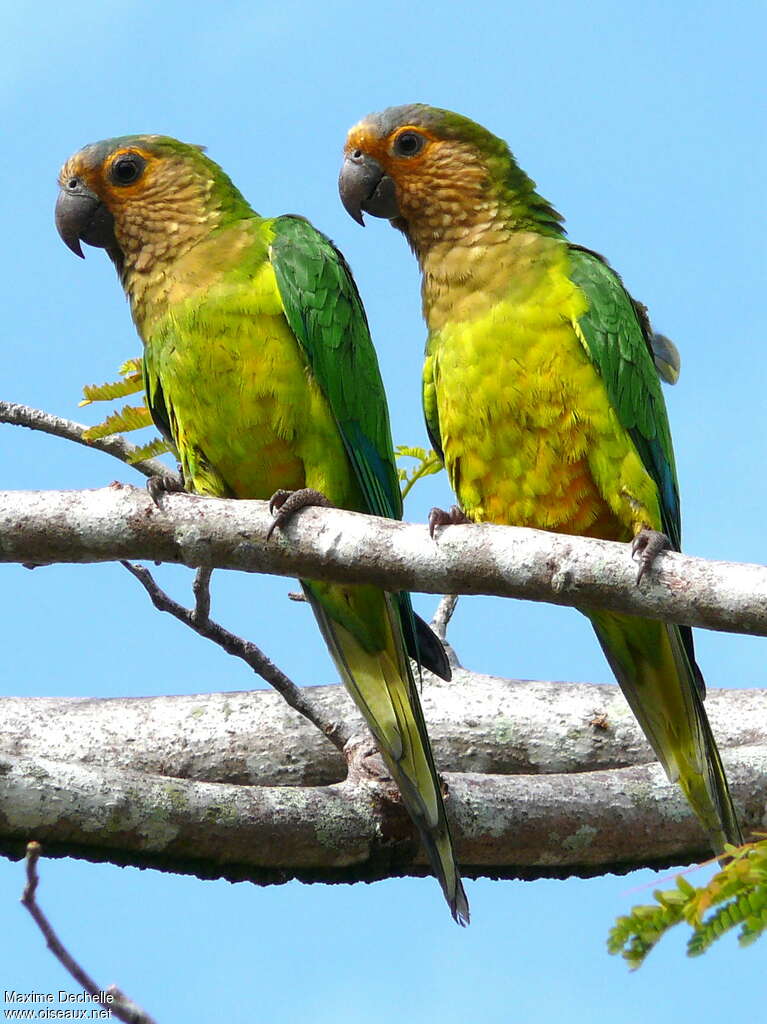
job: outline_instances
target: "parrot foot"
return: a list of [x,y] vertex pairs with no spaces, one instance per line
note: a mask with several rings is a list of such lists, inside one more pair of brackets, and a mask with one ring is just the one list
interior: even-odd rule
[[267,533],[267,542],[277,527],[283,527],[292,517],[295,513],[304,508],[311,507],[333,507],[328,498],[318,490],[306,488],[293,491],[285,490],[278,490],[272,496],[269,502],[269,509],[275,518]]
[[470,523],[470,521],[458,505],[453,505],[449,511],[434,507],[431,510],[428,517],[429,532],[432,539],[435,539],[435,532],[438,527],[466,524]]
[[160,509],[163,496],[169,493],[183,493],[185,489],[182,476],[178,479],[157,475],[148,478],[146,485],[147,490],[155,505]]
[[643,526],[631,542],[631,550],[632,558],[639,563],[636,579],[638,585],[646,572],[652,567],[658,555],[663,551],[671,548],[671,542],[665,534]]

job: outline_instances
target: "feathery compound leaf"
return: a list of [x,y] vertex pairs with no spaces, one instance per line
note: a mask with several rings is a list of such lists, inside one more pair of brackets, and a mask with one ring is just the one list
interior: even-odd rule
[[164,439],[159,437],[148,444],[139,447],[132,453],[128,459],[129,464],[133,465],[139,462],[150,459],[168,452],[175,452],[173,446]]
[[663,935],[671,928],[683,920],[685,901],[690,897],[686,889],[691,888],[687,882],[683,888],[678,877],[676,890],[661,891],[657,890],[654,894],[658,905],[639,905],[634,907],[629,915],[619,917],[608,935],[608,951],[613,954],[620,953],[632,969],[638,968]]
[[421,461],[426,461],[431,456],[435,454],[433,451],[428,451],[424,448],[415,446],[400,445],[395,447],[395,457],[398,459],[402,457],[411,457]]
[[100,424],[86,430],[83,436],[88,440],[93,440],[114,434],[141,429],[153,425],[150,414],[146,406],[133,407],[125,406],[120,410],[111,414]]
[[728,845],[725,852],[732,858],[704,887],[696,888],[681,876],[677,877],[677,889],[664,892],[655,891],[656,905],[634,907],[630,914],[619,917],[608,936],[608,951],[613,954],[620,953],[632,969],[638,968],[663,935],[677,923],[684,921],[693,929],[686,948],[689,956],[700,956],[719,938],[736,926],[741,925],[739,941],[742,946],[752,943],[767,930],[767,839],[763,838],[736,848]]
[[142,375],[143,372],[142,367],[143,359],[139,356],[127,360],[117,369],[121,376],[125,376],[131,374],[135,374]]
[[401,488],[403,501],[418,480],[430,475],[434,475],[442,470],[443,464],[435,451],[413,446],[400,445],[395,447],[395,459],[406,457],[417,459],[417,463],[409,473],[406,469],[398,468],[398,478],[405,485]]
[[[143,393],[144,386],[142,360],[139,356],[127,360],[121,364],[118,371],[122,379],[100,385],[88,385],[83,388],[84,400],[78,403],[83,406],[99,401],[110,401],[130,394]],[[126,406],[110,415],[101,423],[89,428],[82,433],[85,440],[92,440],[154,426],[149,409],[144,405],[139,406]],[[127,460],[132,465],[162,454],[173,451],[172,445],[161,437],[154,437],[146,444],[137,448]]]
[[78,404],[82,407],[96,401],[108,401],[139,392],[143,390],[143,377],[140,358],[136,358],[125,361],[120,367],[118,371],[123,379],[113,382],[108,382],[98,385],[87,385],[83,387],[84,399]]

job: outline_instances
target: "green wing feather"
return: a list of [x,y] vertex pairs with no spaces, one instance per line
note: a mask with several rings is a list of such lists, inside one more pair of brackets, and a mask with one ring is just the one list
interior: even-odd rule
[[346,261],[329,240],[301,217],[284,216],[274,221],[274,237],[270,254],[287,320],[305,352],[317,382],[327,398],[342,435],[345,447],[354,467],[366,504],[364,512],[399,519],[403,513],[392,443],[386,399],[364,309]]
[[[695,659],[691,628],[668,625],[597,611],[590,616],[604,650],[630,704],[671,778],[679,776],[680,784],[707,829],[717,852],[721,852],[725,841],[739,843],[741,835],[723,767],[703,705],[705,685]],[[627,430],[649,475],[654,480],[660,497],[662,525],[674,548],[680,550],[681,534],[679,494],[669,425],[654,356],[652,331],[643,307],[633,301],[616,273],[596,254],[571,245],[571,279],[584,291],[589,306],[578,322],[583,341],[604,382],[610,400],[623,427]]]
[[[631,298],[619,276],[600,255],[572,244],[569,248],[571,263],[570,276],[587,296],[589,307],[579,320],[579,326],[590,355],[604,382],[611,402],[623,427],[627,430],[645,467],[655,483],[660,497],[662,528],[675,550],[681,550],[681,518],[679,492],[669,422],[654,357],[652,330],[644,307]],[[689,627],[680,627],[683,644],[701,694],[706,693],[703,678],[695,659],[692,631]]]
[[[360,511],[397,520],[402,518],[402,501],[391,436],[387,402],[364,308],[348,265],[331,241],[303,218],[284,215],[273,222],[274,239],[269,253],[288,322],[305,353],[318,385],[327,397],[366,503]],[[406,644],[411,657],[448,681],[452,673],[443,647],[426,624],[413,611],[409,593],[395,594]]]
[[[330,241],[300,217],[282,217],[273,222],[274,239],[269,251],[287,321],[303,349],[315,380],[327,399],[360,487],[366,513],[401,519],[402,503],[390,432],[386,399],[365,314],[348,266]],[[370,587],[355,588],[354,596],[343,590],[340,595],[352,615],[359,615],[357,604],[382,602],[380,612],[392,622],[391,645],[385,640],[383,650],[366,650],[338,613],[338,587],[304,581],[304,588],[330,650],[350,692],[365,715],[421,835],[430,860],[457,922],[468,923],[468,904],[455,863],[443,802],[416,686],[405,650],[449,679],[449,667],[441,644],[414,615],[408,593],[388,596]],[[435,648],[428,647],[427,636],[432,636]]]
[[434,359],[431,350],[431,336],[427,342],[426,355],[423,371],[422,386],[422,402],[426,428],[428,436],[435,451],[444,465],[444,453],[442,445],[437,397],[437,389],[434,374]]
[[657,486],[660,498],[663,529],[676,551],[681,549],[681,526],[679,493],[669,424],[652,346],[652,333],[644,310],[629,295],[620,278],[598,254],[570,245],[571,278],[587,295],[589,307],[578,322],[591,358],[603,379],[611,402],[623,427],[628,431],[647,470]]

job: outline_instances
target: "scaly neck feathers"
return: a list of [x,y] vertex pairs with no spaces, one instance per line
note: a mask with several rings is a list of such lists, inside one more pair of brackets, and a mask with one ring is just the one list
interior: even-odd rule
[[474,145],[451,139],[432,146],[428,164],[420,167],[417,175],[398,179],[398,202],[402,216],[391,223],[405,234],[418,259],[423,276],[422,291],[425,318],[433,331],[449,319],[456,302],[460,303],[463,316],[482,313],[495,299],[508,295],[512,272],[525,290],[538,279],[557,252],[563,250],[564,232],[559,214],[535,190],[535,184],[520,170],[507,150],[501,154],[480,154]]
[[[229,225],[252,222],[257,216],[229,181],[226,188],[203,166],[194,166],[184,159],[167,158],[148,186],[125,203],[120,203],[120,194],[113,194],[111,207],[114,217],[116,237],[120,251],[114,260],[138,327],[159,314],[170,302],[179,299],[179,285],[190,291],[221,272],[221,259],[211,258],[216,236]],[[232,249],[239,254],[242,250],[247,232],[235,231],[243,243],[232,242]],[[186,265],[183,285],[176,272],[182,262]],[[202,249],[207,250],[207,259],[203,258]]]

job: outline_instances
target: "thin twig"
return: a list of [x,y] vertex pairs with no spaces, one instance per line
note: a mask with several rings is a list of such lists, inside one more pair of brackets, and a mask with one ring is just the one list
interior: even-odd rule
[[21,901],[29,912],[45,939],[47,946],[76,982],[100,1004],[106,1008],[116,1017],[127,1024],[156,1024],[146,1012],[125,996],[114,985],[104,991],[97,984],[75,960],[61,942],[47,918],[36,901],[36,892],[39,882],[37,866],[42,850],[39,843],[32,841],[27,844],[26,863],[26,882]]
[[178,479],[176,473],[158,459],[149,459],[131,463],[131,458],[140,449],[116,434],[104,438],[89,440],[82,436],[89,427],[22,404],[4,401],[0,401],[0,422],[22,426],[66,439],[113,456],[148,477],[159,476],[173,480]]
[[289,705],[315,725],[342,752],[351,734],[345,723],[329,721],[319,706],[299,687],[288,678],[256,645],[232,633],[208,617],[199,620],[195,610],[186,609],[163,591],[146,568],[126,561],[120,563],[142,584],[157,609],[168,613],[187,625],[199,635],[212,641],[232,656],[240,658],[255,672],[279,692]]
[[210,582],[213,570],[209,567],[199,567],[196,572],[192,588],[195,599],[195,607],[192,613],[193,621],[197,624],[204,624],[210,622],[210,608],[211,604],[210,589]]
[[446,641],[447,629],[453,615],[459,599],[459,595],[453,594],[447,594],[442,597],[435,612],[431,622],[431,626],[439,638],[444,642]]
[[457,605],[460,595],[454,594],[447,594],[442,597],[435,612],[431,624],[432,628],[443,644],[448,661],[452,669],[461,668],[462,666],[455,649],[447,639],[447,629]]

